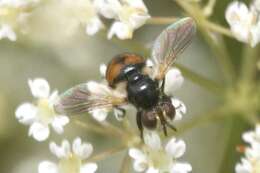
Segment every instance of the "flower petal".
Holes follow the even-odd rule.
[[[133,29],[136,29],[140,27],[146,23],[146,22],[150,17],[150,15],[143,13],[145,14],[132,14],[132,15],[129,19],[129,21]]]
[[[257,44],[258,43],[260,42],[260,19],[257,24],[253,26],[252,27],[250,31],[251,36],[251,40],[250,41],[251,47],[255,47]]]
[[[133,33],[133,29],[130,25],[120,22],[114,22],[111,27],[108,33],[108,39],[110,39],[114,36],[112,35],[116,35],[118,38],[123,40],[132,38]]]
[[[38,173],[59,173],[58,168],[58,167],[55,163],[48,161],[43,161],[39,164],[38,169]]]
[[[31,92],[34,97],[41,98],[48,98],[50,93],[50,88],[48,83],[45,79],[41,78],[37,78],[33,80],[30,80],[29,78],[28,83],[31,90]]]
[[[92,173],[96,172],[96,171],[98,167],[96,163],[87,163],[83,165],[82,165],[80,169],[80,173]]]
[[[144,0],[125,0],[126,3],[130,6],[140,10],[144,12],[148,12],[148,11],[143,1]]]
[[[161,141],[159,135],[154,131],[145,131],[144,136],[144,140],[145,144],[149,146],[151,148],[155,150],[158,150],[162,148],[161,143]]]
[[[3,24],[0,28],[0,40],[4,38],[7,38],[11,41],[16,41],[16,35],[12,28],[8,25],[7,24]]]
[[[184,113],[185,115],[187,111],[185,104],[181,101],[175,98],[172,98],[171,100],[173,105],[176,109],[176,114],[174,118],[175,121],[181,120]]]
[[[171,68],[167,73],[165,77],[165,87],[164,89],[166,94],[170,96],[173,96],[174,93],[173,92],[180,88],[182,85],[184,81],[184,77],[182,75],[180,70],[176,68]]]
[[[165,151],[170,155],[175,158],[179,158],[180,157],[185,153],[186,149],[186,143],[185,145],[184,141],[180,140],[178,141],[177,142],[175,138],[173,138],[166,144],[165,149]]]
[[[58,91],[56,90],[54,91],[53,91],[51,95],[50,95],[48,99],[50,106],[52,106],[57,102],[59,98]]]
[[[159,170],[153,167],[149,167],[147,171],[145,172],[148,173],[159,173]]]
[[[192,168],[190,164],[186,163],[177,163],[179,162],[175,163],[171,166],[170,173],[186,173],[192,171]]]
[[[103,25],[101,21],[98,17],[95,17],[91,19],[87,24],[86,28],[86,32],[87,34],[92,36],[92,35],[96,34],[99,30],[103,28]]]
[[[148,166],[148,163],[144,161],[140,160],[135,160],[133,164],[133,166],[134,170],[138,172],[142,172],[146,170]]]
[[[20,123],[25,124],[31,124],[35,121],[36,117],[37,109],[33,104],[29,103],[24,103],[18,107],[15,112],[16,117]]]
[[[101,64],[99,70],[102,77],[105,77],[106,75],[107,66],[105,64]]]
[[[30,126],[29,131],[29,136],[34,136],[32,137],[38,141],[42,141],[46,140],[49,136],[50,130],[49,132],[49,127],[46,125],[42,124],[38,122],[35,122]]]
[[[230,26],[232,32],[236,38],[238,40],[242,42],[249,43],[250,43],[253,48],[260,40],[259,34],[260,32],[258,31],[259,27],[255,27],[257,26],[257,20],[256,22],[257,15],[254,9],[253,8],[249,9],[248,8],[245,3],[237,1],[233,1],[235,2],[230,3],[226,11],[225,17]]]
[[[58,146],[56,143],[52,142],[50,143],[49,147],[51,152],[59,158],[61,159],[62,158],[67,158],[67,156],[69,156],[71,152],[70,149],[70,145],[68,141],[67,140],[63,140],[61,146]]]
[[[91,111],[91,114],[94,119],[100,122],[105,121],[106,118],[108,114],[107,110],[103,109],[93,109],[95,110]]]
[[[242,137],[245,142],[247,142],[251,144],[255,142],[255,135],[253,131],[249,131],[244,133],[243,133]]]
[[[235,168],[236,173],[252,173],[253,171],[253,169],[251,163],[246,159],[242,159],[242,163],[237,164]]]
[[[130,148],[129,151],[129,153],[128,153],[130,157],[136,160],[146,160],[146,155],[140,150],[136,148]]]
[[[94,6],[96,7],[98,12],[106,18],[110,19],[115,18],[117,17],[117,13],[118,11],[121,7],[121,5],[118,0],[95,0],[94,2]]]
[[[230,25],[238,24],[239,23],[245,18],[248,16],[249,11],[246,5],[242,2],[237,1],[233,1],[233,2],[229,4],[227,8],[225,13],[225,17],[227,21]]]
[[[58,134],[62,134],[64,130],[63,131],[63,126],[64,126],[69,123],[69,118],[66,116],[55,116],[52,122],[52,126],[54,129]]]
[[[89,143],[82,143],[81,138],[77,137],[74,141],[73,144],[72,149],[73,147],[73,152],[81,158],[82,160],[87,158],[92,154],[93,150],[93,146]]]

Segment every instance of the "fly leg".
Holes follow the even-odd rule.
[[[160,89],[162,93],[164,93],[165,81],[165,76],[162,80],[162,84]]]
[[[177,131],[176,127],[173,126],[170,122],[166,121],[167,128],[168,127],[172,129],[172,130]]]
[[[137,113],[136,120],[138,128],[140,132],[140,136],[143,141],[143,125],[141,120],[142,118],[141,119],[142,113],[143,112],[139,111]]]
[[[158,116],[160,120],[161,124],[163,128],[164,135],[167,136],[167,127],[166,129],[167,122],[164,117],[163,114],[163,113],[161,110],[158,114]]]

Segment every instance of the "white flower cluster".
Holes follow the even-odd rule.
[[[15,31],[19,28],[21,28],[21,32],[25,32],[25,28],[22,26],[26,24],[26,19],[30,14],[28,9],[38,3],[38,0],[0,0],[0,40],[4,38],[6,38],[12,41],[16,41],[17,37]]]
[[[101,17],[111,20],[112,18],[114,21],[108,33],[108,39],[110,39],[115,35],[121,39],[128,39],[132,38],[134,30],[142,26],[150,16],[146,7],[142,0],[79,0],[75,1],[69,0],[61,0],[56,3],[57,12],[61,14],[61,17],[66,18],[58,21],[61,23],[66,21],[69,22],[65,29],[63,30],[70,31],[84,24],[87,35],[93,35],[95,34],[104,27]],[[39,0],[0,0],[0,39],[7,38],[12,41],[16,41],[16,35],[15,30],[18,30],[22,32],[25,32],[27,17],[32,14],[31,10],[34,5],[41,1]]]
[[[140,148],[130,148],[129,151],[129,156],[134,160],[133,164],[134,170],[138,172],[155,173],[162,173],[166,172],[173,173],[186,173],[192,171],[192,167],[189,163],[181,162],[177,161],[177,159],[181,157],[184,153],[186,149],[186,146],[183,140],[176,140],[174,137],[169,140],[167,144],[163,147],[159,136],[156,132],[146,132],[144,138],[145,145]]]
[[[63,126],[69,123],[69,118],[64,115],[59,115],[55,113],[53,106],[55,102],[58,98],[58,92],[56,91],[50,94],[50,88],[48,82],[44,79],[38,78],[33,80],[29,80],[28,82],[32,95],[36,98],[36,102],[34,103],[25,102],[18,107],[15,113],[16,117],[20,123],[30,126],[29,131],[29,136],[31,136],[38,141],[42,141],[46,140],[49,136],[50,132],[49,125],[51,125],[55,131],[59,134],[63,133]]]
[[[244,141],[250,144],[250,146],[246,147],[245,150],[245,158],[244,156],[241,160],[241,163],[238,163],[235,168],[236,173],[256,173],[260,172],[260,124],[257,124],[255,130],[256,131],[250,131],[243,134],[243,136],[242,136]]]
[[[49,161],[42,161],[39,165],[38,169],[38,173],[92,173],[96,172],[97,168],[97,164],[92,162],[82,163],[85,159],[88,159],[91,155],[93,151],[93,146],[89,143],[82,143],[81,138],[77,137],[73,142],[72,146],[70,146],[70,144],[66,139],[62,142],[61,146],[59,146],[53,142],[51,142],[49,146],[52,153],[59,158],[59,161],[57,165],[56,163]]]
[[[230,3],[226,10],[226,14],[225,15],[226,19],[230,26],[231,30],[236,38],[238,40],[242,42],[249,43],[252,47],[256,46],[256,44],[260,42],[260,0],[254,0],[252,4],[251,4],[249,9],[246,4],[242,2],[236,1]]]
[[[115,20],[110,29],[107,36],[109,40],[115,35],[120,39],[128,39],[132,38],[133,31],[138,28],[145,24],[146,20],[150,18],[148,11],[145,5],[142,0],[94,0],[92,1],[88,0],[90,5],[89,6],[89,10],[85,9],[84,11],[93,11],[94,15],[89,15],[89,20],[93,22],[87,23],[87,28],[86,30],[87,34],[92,35],[99,31],[103,26],[102,21],[100,20],[98,14],[106,18]]]
[[[106,18],[115,20],[111,27],[109,32],[108,33],[108,38],[111,39],[113,35],[115,35],[119,38],[121,39],[125,39],[132,38],[133,32],[136,29],[145,24],[146,20],[150,18],[150,16],[146,7],[142,0],[94,0],[94,4],[95,4],[99,13]]]

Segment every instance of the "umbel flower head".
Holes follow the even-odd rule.
[[[29,85],[32,95],[36,98],[36,102],[34,103],[25,102],[18,107],[15,113],[16,117],[20,123],[30,126],[29,131],[29,136],[31,136],[38,141],[43,141],[47,139],[50,133],[49,126],[50,124],[55,131],[59,134],[63,133],[63,126],[69,123],[69,119],[67,116],[63,115],[56,114],[54,111],[53,106],[55,102],[58,98],[58,92],[56,91],[50,94],[50,88],[48,82],[44,79],[40,78],[36,78],[36,79],[27,81]]]
[[[21,32],[25,32],[25,30],[26,30],[24,26],[26,22],[27,17],[31,14],[30,13],[28,9],[36,5],[39,0],[1,0],[0,3],[0,39],[7,38],[12,41],[16,41],[17,37],[15,31],[15,30],[20,29]]]
[[[39,165],[38,169],[38,173],[49,173],[47,172],[56,173],[94,173],[97,169],[97,164],[92,162],[84,163],[82,163],[82,161],[88,158],[89,158],[93,151],[93,146],[89,143],[82,143],[81,138],[77,137],[73,142],[72,146],[70,146],[70,144],[66,139],[62,142],[61,146],[59,146],[53,142],[50,143],[49,148],[50,146],[50,150],[58,159],[59,157],[59,161],[60,162],[56,163],[49,161],[42,161]]]
[[[60,2],[56,2],[59,7],[61,11],[62,15],[65,15],[65,20],[69,20],[69,25],[70,25],[68,30],[78,28],[78,26],[83,25],[85,28],[86,34],[90,35],[94,35],[95,34],[104,27],[102,22],[98,15],[98,13],[92,0],[79,0],[75,1],[67,0],[61,0]]]
[[[241,159],[241,163],[238,163],[235,168],[236,173],[256,173],[260,172],[260,124],[257,124],[255,130],[256,131],[253,131],[245,132],[242,137],[243,137],[244,141],[250,144],[250,146],[246,147],[245,150],[245,156]]]
[[[115,21],[112,25],[108,34],[108,38],[111,39],[115,34],[118,38],[123,39],[127,39],[132,38],[133,32],[136,29],[140,27],[144,24],[145,24],[146,20],[150,18],[150,16],[146,7],[142,0],[95,0],[95,3],[97,7],[100,14],[107,18],[111,19],[115,19]]]
[[[226,10],[226,14],[225,15],[226,19],[230,26],[231,30],[236,38],[240,41],[243,42],[248,43],[253,47],[258,43],[260,42],[260,26],[259,11],[256,9],[260,8],[257,5],[257,1],[256,1],[252,4],[250,8],[249,8],[242,2],[235,1],[231,3],[230,3]]]
[[[186,173],[191,171],[192,169],[191,165],[188,163],[183,162],[179,162],[177,159],[181,157],[184,153],[186,149],[186,146],[183,140],[176,140],[174,137],[169,140],[167,144],[163,146],[160,139],[159,135],[155,132],[149,132],[145,134],[144,139],[145,145],[141,148],[130,148],[129,150],[129,154],[130,156],[133,160],[133,166],[135,170],[135,171],[139,172],[154,173],[162,173],[166,172],[173,173]]]

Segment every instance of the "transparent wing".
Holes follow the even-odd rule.
[[[192,38],[196,31],[195,21],[191,18],[188,17],[186,18],[181,19],[168,27],[157,37],[153,46],[152,55],[154,63],[154,71],[153,76],[154,78],[159,80],[163,79],[165,75],[176,58],[179,54],[183,52],[186,47],[191,43]]]
[[[73,114],[77,114],[87,112],[89,112],[95,109],[111,109],[115,106],[120,106],[126,104],[127,104],[126,93],[117,91],[104,84],[102,84],[95,82],[87,82],[89,83],[80,84],[68,90],[61,95],[58,101],[54,106],[56,112],[60,113]]]

